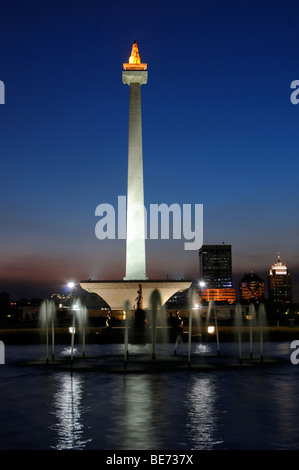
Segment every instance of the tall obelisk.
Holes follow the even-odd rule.
[[[129,63],[124,63],[123,68],[122,77],[123,83],[129,85],[130,89],[129,98],[129,131],[128,154],[127,206],[127,222],[126,245],[126,274],[123,280],[146,280],[145,231],[144,202],[143,169],[142,134],[141,103],[141,85],[146,84],[148,75],[147,68],[147,64],[142,64],[140,58],[136,41],[133,44]]]
[[[147,64],[141,64],[137,45],[134,41],[131,55],[128,63],[123,64],[123,83],[129,85],[130,89],[129,108],[129,134],[128,157],[127,204],[127,229],[126,252],[126,275],[122,281],[111,281],[107,280],[95,281],[89,280],[80,282],[80,286],[87,291],[96,293],[105,300],[112,310],[121,310],[128,300],[132,306],[136,303],[136,296],[142,286],[142,300],[144,309],[150,308],[151,293],[158,289],[161,295],[162,306],[176,292],[188,289],[191,285],[191,281],[148,281],[146,273],[145,238],[144,196],[143,183],[142,127],[141,122],[141,85],[147,83]]]

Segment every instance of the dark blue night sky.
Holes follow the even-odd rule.
[[[125,242],[112,240],[100,241],[95,237],[95,208],[102,203],[116,204],[118,195],[126,195],[129,88],[122,84],[122,63],[128,61],[133,41],[137,41],[142,62],[147,62],[149,73],[148,84],[142,87],[142,109],[145,204],[204,204],[204,243],[232,244],[235,285],[245,272],[254,271],[267,281],[267,274],[279,251],[294,278],[295,300],[299,300],[299,250],[298,185],[299,107],[291,103],[291,82],[299,78],[299,6],[297,1],[252,1],[198,0],[172,1],[58,0],[32,1],[2,0],[0,6],[0,79],[5,83],[5,105],[0,105],[1,218],[0,291],[8,290],[12,297],[45,295],[62,291],[67,281],[86,279],[122,279],[125,273]],[[147,268],[149,278],[198,278],[198,251],[184,251],[183,241],[147,241]]]

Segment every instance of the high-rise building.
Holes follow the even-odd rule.
[[[235,289],[231,288],[223,288],[217,289],[213,288],[207,289],[203,288],[202,290],[198,288],[198,297],[200,301],[201,304],[203,300],[207,302],[208,302],[213,299],[216,302],[225,302],[231,304],[235,302],[236,300],[236,294]]]
[[[269,296],[269,300],[275,303],[292,302],[292,289],[291,276],[286,265],[282,263],[279,252],[278,254],[277,261],[271,268],[269,272],[268,281]]]
[[[264,281],[257,275],[252,270],[249,274],[245,274],[243,278],[241,279],[239,289],[240,287],[240,300],[247,302],[256,301],[260,301],[264,299]]]
[[[221,244],[223,245],[202,245],[199,251],[199,269],[200,281],[204,282],[206,288],[211,289],[232,288],[232,268],[231,245]]]

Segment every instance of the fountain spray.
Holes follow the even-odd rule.
[[[128,313],[130,309],[130,305],[128,300],[127,302],[126,300],[124,309],[126,317],[125,318],[125,327],[124,350],[124,365],[125,369],[127,367],[128,349]]]
[[[263,330],[266,324],[266,313],[265,309],[264,304],[260,304],[258,311],[258,320],[260,332],[260,359],[262,363],[263,361]]]
[[[150,301],[152,317],[152,359],[156,359],[156,334],[157,316],[159,306],[161,309],[161,299],[159,291],[156,289],[152,292],[151,296]]]
[[[196,291],[192,288],[190,288],[188,294],[189,315],[188,337],[188,366],[190,369],[191,363],[191,349],[192,329],[192,317],[193,309],[197,307],[194,306],[197,305],[197,300]]]
[[[254,357],[253,356],[252,348],[253,334],[253,327],[255,324],[255,318],[256,316],[255,307],[253,303],[250,303],[249,308],[249,312],[248,312],[250,320],[250,358]]]
[[[54,301],[46,299],[42,303],[40,309],[39,320],[43,329],[44,327],[46,331],[46,362],[49,363],[49,325],[51,321],[52,343],[52,360],[54,360],[54,353],[55,341],[54,337],[55,323],[55,317],[56,309]]]
[[[237,302],[235,309],[235,326],[237,330],[238,334],[239,354],[239,360],[241,366],[242,360],[242,323],[243,325],[242,318],[242,312],[241,305],[238,303]]]
[[[207,318],[207,323],[208,323],[211,316],[211,313],[214,312],[215,329],[217,345],[217,353],[219,357],[220,355],[219,334],[218,328],[217,313],[214,300],[212,298],[209,302]]]

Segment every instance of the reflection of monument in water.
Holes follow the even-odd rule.
[[[136,40],[133,45],[129,63],[123,64],[123,71],[122,75],[123,83],[129,85],[130,89],[129,102],[129,128],[128,161],[127,202],[127,224],[126,247],[126,274],[123,281],[81,281],[80,286],[87,291],[95,293],[105,300],[112,310],[123,309],[127,301],[133,306],[141,290],[142,293],[142,307],[145,309],[149,308],[151,294],[158,288],[162,305],[176,292],[188,289],[192,283],[185,281],[175,281],[148,280],[146,273],[145,234],[144,205],[143,174],[142,135],[141,112],[141,85],[146,84],[148,75],[147,64],[141,63]]]

